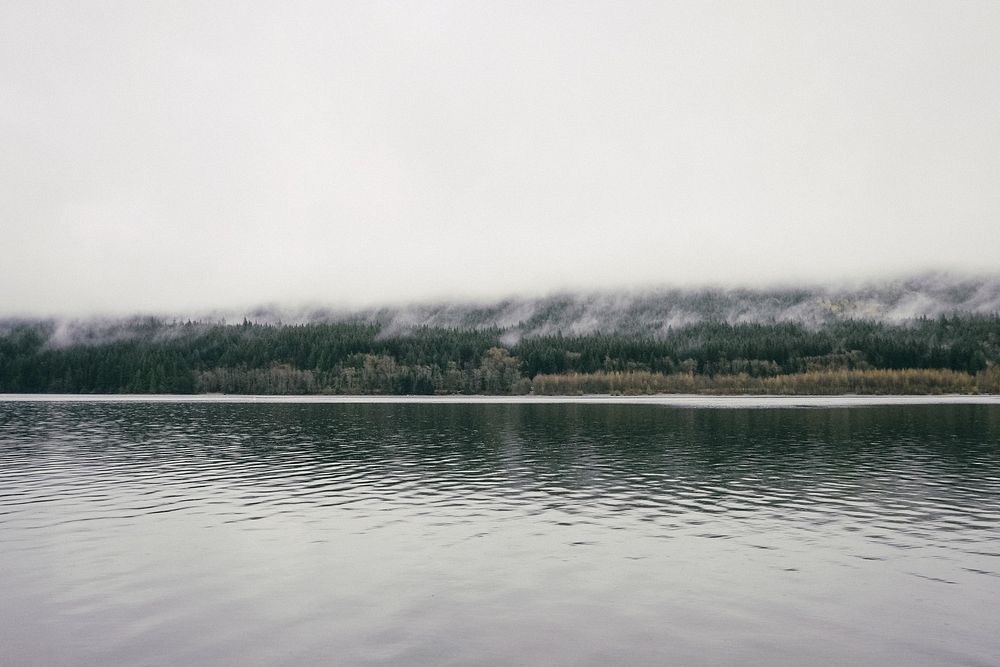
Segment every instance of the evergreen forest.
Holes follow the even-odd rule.
[[[1000,316],[966,314],[909,320],[901,323],[846,319],[817,325],[789,322],[748,322],[704,321],[647,335],[616,333],[565,335],[561,332],[516,338],[508,329],[421,327],[398,333],[376,322],[258,323],[224,324],[144,318],[71,330],[55,320],[8,320],[0,323],[0,393],[61,393],[403,394],[540,394],[745,393],[788,394],[865,393],[1000,393]]]

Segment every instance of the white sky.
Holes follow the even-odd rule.
[[[1000,242],[1000,1],[710,2],[287,2],[46,2],[0,0],[0,313],[118,312],[229,307],[270,301],[342,304],[654,284],[812,282],[937,268],[996,271]]]

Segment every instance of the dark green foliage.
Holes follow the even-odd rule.
[[[793,374],[882,369],[944,369],[973,375],[1000,366],[1000,317],[965,316],[914,320],[900,326],[872,321],[836,321],[814,329],[797,323],[735,324],[708,322],[671,330],[658,338],[624,334],[532,337],[513,345],[502,345],[506,330],[421,328],[398,335],[386,335],[377,323],[321,323],[298,325],[171,323],[146,318],[112,325],[81,325],[69,333],[50,321],[0,322],[0,392],[135,393],[374,393],[397,394],[469,393],[527,393],[536,375],[641,373],[768,378]]]
[[[814,329],[797,323],[751,324],[704,323],[673,330],[661,340],[627,336],[545,337],[527,339],[511,351],[522,360],[522,371],[531,378],[539,373],[641,371],[665,373],[688,372],[707,375],[744,373],[757,377],[817,370],[882,368],[887,369],[920,368],[943,368],[974,373],[1000,361],[1000,318],[971,316],[915,320],[900,326],[870,321],[839,321]]]

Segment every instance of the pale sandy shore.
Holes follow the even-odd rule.
[[[593,395],[577,396],[496,396],[474,395],[419,396],[353,395],[294,395],[286,396],[264,395],[138,395],[26,394],[0,394],[0,402],[38,402],[61,403],[75,402],[98,403],[238,403],[299,404],[592,404],[653,405],[690,408],[746,408],[853,407],[892,405],[1000,405],[1000,395],[810,395],[794,396],[772,395],[695,395],[671,394],[632,396]]]

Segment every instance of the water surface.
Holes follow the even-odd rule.
[[[270,404],[203,402],[5,402],[0,407],[0,664],[663,664],[998,664],[1000,643],[1000,405],[935,405],[792,409],[697,409],[641,404]]]

